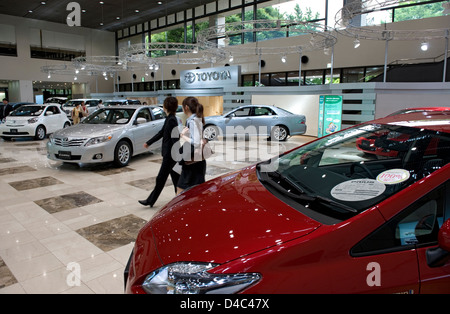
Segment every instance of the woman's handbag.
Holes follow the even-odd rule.
[[[210,143],[209,142],[206,138],[202,138],[200,147],[194,148],[194,145],[190,145],[191,151],[191,160],[186,160],[185,159],[184,164],[189,165],[193,164],[197,162],[205,160],[211,157],[214,153]]]

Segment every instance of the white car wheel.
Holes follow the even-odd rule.
[[[128,164],[131,157],[131,148],[129,143],[124,141],[120,141],[115,150],[115,159],[114,161],[116,165],[120,167],[124,167]]]
[[[218,137],[219,133],[219,131],[217,127],[213,125],[208,125],[210,126],[206,126],[204,130],[204,137],[208,140],[210,141],[215,139]]]
[[[41,140],[45,139],[46,135],[46,130],[44,126],[40,125],[39,125],[36,130],[35,135],[35,139],[37,140]]]
[[[272,130],[272,138],[278,141],[284,141],[286,140],[288,136],[288,132],[286,128],[283,126],[275,126]]]

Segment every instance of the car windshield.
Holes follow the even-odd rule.
[[[325,137],[264,163],[258,164],[258,174],[262,183],[275,195],[310,217],[326,224],[333,224],[349,218],[395,194],[447,164],[450,159],[450,134],[411,127],[390,125],[366,124]]]
[[[133,116],[135,109],[104,108],[95,112],[89,116],[80,123],[84,124],[127,124]]]
[[[39,105],[35,106],[22,106],[17,109],[10,114],[10,116],[40,116],[43,112],[45,110],[45,106]]]
[[[73,101],[69,101],[64,104],[64,107],[74,107],[78,105],[79,104],[81,105],[83,101],[79,100],[75,100]]]
[[[104,106],[109,106],[124,105],[125,103],[121,101],[106,101],[104,104]]]

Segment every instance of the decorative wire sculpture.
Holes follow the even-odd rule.
[[[387,29],[391,24],[383,23],[376,25],[371,25],[361,26],[361,21],[366,15],[379,13],[395,7],[404,2],[411,2],[404,0],[389,0],[383,1],[363,0],[349,3],[344,6],[336,15],[336,23],[335,28],[337,32],[345,36],[361,39],[378,40],[422,40],[441,39],[446,37],[450,28],[442,29],[423,29],[405,30]]]
[[[242,56],[259,54],[266,55],[297,54],[300,52],[313,51],[332,47],[336,44],[337,38],[331,33],[330,29],[321,24],[317,23],[306,22],[298,20],[251,20],[246,21],[223,24],[208,28],[199,32],[197,36],[197,41],[204,49],[208,49],[214,51],[224,51],[234,56]],[[257,46],[247,45],[230,45],[230,38],[241,35],[244,36],[255,33],[260,36],[272,32],[278,32],[284,37],[289,33],[289,37],[311,35],[308,38],[297,45],[284,46],[282,44],[276,47],[266,47],[259,45],[262,41],[255,41]],[[222,38],[224,45],[217,44]]]
[[[194,64],[215,63],[224,60],[226,56],[223,52],[216,50],[207,51],[197,44],[164,42],[157,42],[153,43],[148,43],[136,44],[120,49],[120,57],[128,62],[144,63],[149,65],[166,64]]]

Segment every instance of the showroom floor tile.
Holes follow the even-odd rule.
[[[25,293],[65,293],[118,294],[123,293],[124,282],[123,273],[138,232],[146,222],[150,220],[157,211],[175,196],[174,189],[169,178],[163,191],[154,208],[141,206],[137,200],[146,198],[152,189],[162,160],[159,151],[134,157],[127,167],[115,168],[109,164],[93,166],[65,164],[48,160],[46,156],[46,141],[19,140],[10,142],[0,141],[0,294]],[[271,157],[310,141],[315,138],[298,136],[283,143],[269,142],[260,139],[216,141],[212,142],[215,153],[208,161],[207,180]]]

